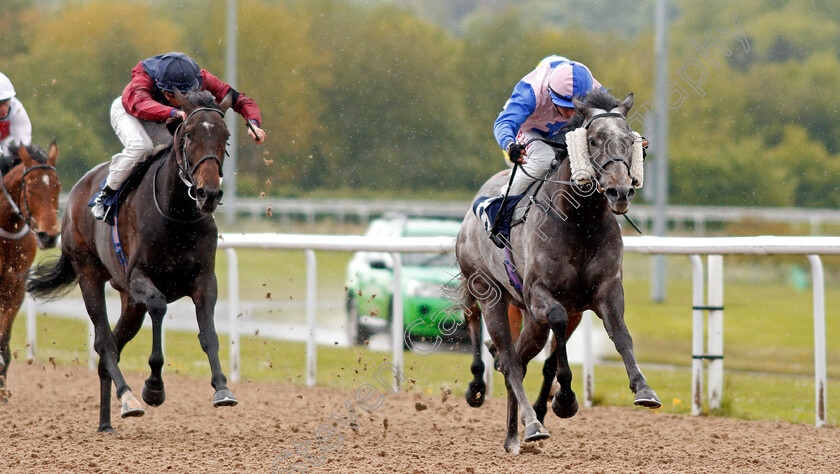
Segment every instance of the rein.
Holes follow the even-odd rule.
[[[26,185],[25,176],[36,169],[47,169],[57,173],[56,169],[52,166],[43,164],[39,164],[27,169],[25,169],[21,177],[21,185],[18,197],[18,202],[21,202],[26,210],[28,215],[24,216],[20,208],[13,198],[11,194],[5,186],[2,174],[0,174],[0,187],[5,195],[11,207],[14,214],[24,222],[24,226],[17,232],[10,232],[0,227],[0,237],[9,240],[18,240],[22,238],[31,230],[32,214],[25,191]]]

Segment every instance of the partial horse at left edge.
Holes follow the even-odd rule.
[[[55,167],[58,155],[58,146],[53,141],[47,153],[37,146],[22,146],[0,164],[1,185],[0,190],[0,402],[7,402],[10,393],[6,388],[7,370],[12,358],[9,345],[12,325],[25,296],[25,283],[36,253],[36,246],[45,249],[55,247],[59,233],[58,216],[59,195],[61,187]]]

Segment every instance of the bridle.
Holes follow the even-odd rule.
[[[179,169],[179,176],[183,183],[187,186],[189,197],[193,200],[197,200],[195,193],[195,185],[193,177],[198,168],[205,162],[209,160],[213,160],[217,163],[219,171],[219,177],[223,177],[222,163],[218,156],[212,154],[206,155],[200,159],[190,169],[189,165],[189,161],[187,142],[192,140],[190,136],[186,131],[186,125],[195,114],[201,111],[210,111],[215,112],[224,118],[224,112],[218,109],[209,107],[201,107],[192,111],[176,130],[176,137],[183,126],[184,131],[183,138],[176,150],[176,164]]]
[[[201,107],[192,111],[182,123],[178,125],[175,134],[176,138],[178,136],[182,127],[184,127],[184,136],[175,150],[175,161],[179,171],[178,174],[180,179],[187,187],[187,194],[190,199],[197,202],[197,197],[195,193],[195,185],[193,177],[200,165],[209,160],[213,160],[217,163],[219,171],[219,176],[223,177],[222,165],[221,160],[215,155],[207,155],[203,157],[191,168],[189,166],[189,155],[188,157],[186,142],[191,139],[186,131],[186,125],[195,114],[200,111],[212,111],[218,113],[223,117],[225,113],[218,109],[209,107]],[[194,219],[188,220],[177,219],[167,215],[163,210],[158,202],[156,188],[157,176],[165,160],[160,160],[152,179],[152,199],[159,214],[168,221],[181,224],[192,224],[206,219],[211,216],[204,214]]]
[[[0,237],[9,240],[18,240],[24,237],[31,229],[31,225],[34,220],[32,214],[25,191],[26,187],[26,176],[31,172],[38,169],[44,169],[53,171],[58,175],[54,166],[43,164],[39,164],[32,167],[25,169],[21,177],[21,184],[17,202],[21,203],[26,211],[26,216],[14,200],[11,194],[5,186],[2,174],[0,174],[0,187],[8,201],[14,214],[24,222],[24,226],[17,232],[10,232],[0,227]]]

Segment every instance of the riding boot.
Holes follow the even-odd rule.
[[[110,206],[106,205],[105,201],[114,195],[117,192],[106,185],[102,189],[97,196],[91,209],[93,216],[98,220],[104,220],[110,210]]]

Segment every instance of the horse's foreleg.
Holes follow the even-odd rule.
[[[624,320],[624,294],[621,279],[613,279],[601,285],[595,293],[595,311],[603,320],[605,329],[623,360],[628,376],[630,384],[630,388],[635,394],[634,404],[654,409],[660,407],[661,403],[654,391],[650,388],[637,363],[634,353],[633,342]]]
[[[556,300],[551,291],[543,285],[532,285],[531,290],[531,310],[538,321],[545,318],[554,334],[555,340],[555,351],[557,362],[556,377],[561,389],[555,395],[552,404],[552,408],[556,415],[562,418],[567,418],[576,414],[578,407],[576,397],[571,387],[572,373],[568,363],[566,348],[566,336],[568,332],[570,319],[568,313],[560,302]]]
[[[123,309],[124,315],[130,315],[142,322],[144,310],[138,305],[143,305],[150,316],[152,322],[153,336],[152,350],[149,360],[151,375],[146,379],[142,393],[143,401],[152,406],[159,406],[164,402],[165,398],[164,384],[161,375],[161,369],[163,365],[162,338],[161,334],[162,328],[162,322],[167,309],[165,297],[144,272],[138,268],[134,268],[131,273],[131,277],[129,287],[130,299],[124,298],[123,303]]]
[[[5,402],[8,398],[8,393],[5,388],[8,369],[12,357],[9,344],[10,344],[12,325],[25,295],[24,280],[14,271],[10,271],[5,275],[0,275],[0,288],[8,289],[5,295],[0,295],[0,402]]]
[[[500,368],[505,377],[506,386],[508,390],[508,432],[505,442],[505,449],[509,452],[518,453],[519,441],[517,429],[517,412],[522,413],[520,418],[525,427],[525,441],[533,441],[549,437],[548,433],[539,421],[525,394],[523,383],[524,374],[523,363],[513,345],[508,317],[508,306],[506,301],[496,301],[483,306],[482,309],[489,334],[498,351],[500,363]]]
[[[100,423],[98,431],[103,432],[113,432],[110,419],[110,385],[112,379],[116,388],[117,397],[121,403],[121,416],[141,416],[145,413],[141,404],[133,395],[118,366],[119,352],[115,336],[111,330],[106,311],[104,293],[104,283],[85,273],[76,271],[79,276],[79,283],[86,309],[94,326],[95,334],[94,347],[100,359],[99,364],[100,388]]]
[[[217,284],[214,273],[210,272],[205,278],[196,282],[197,294],[192,297],[196,307],[196,313],[199,330],[198,338],[202,349],[207,355],[211,370],[211,384],[216,391],[213,398],[213,407],[228,406],[235,406],[238,402],[226,385],[227,380],[222,370],[218,354],[219,344],[214,322],[214,310],[217,299]]]
[[[474,379],[469,383],[465,395],[466,400],[469,405],[473,407],[479,407],[484,403],[486,392],[486,385],[484,379],[485,364],[482,359],[481,354],[482,341],[481,338],[481,314],[477,304],[464,310],[465,321],[468,327],[470,334],[473,357],[470,369]]]

